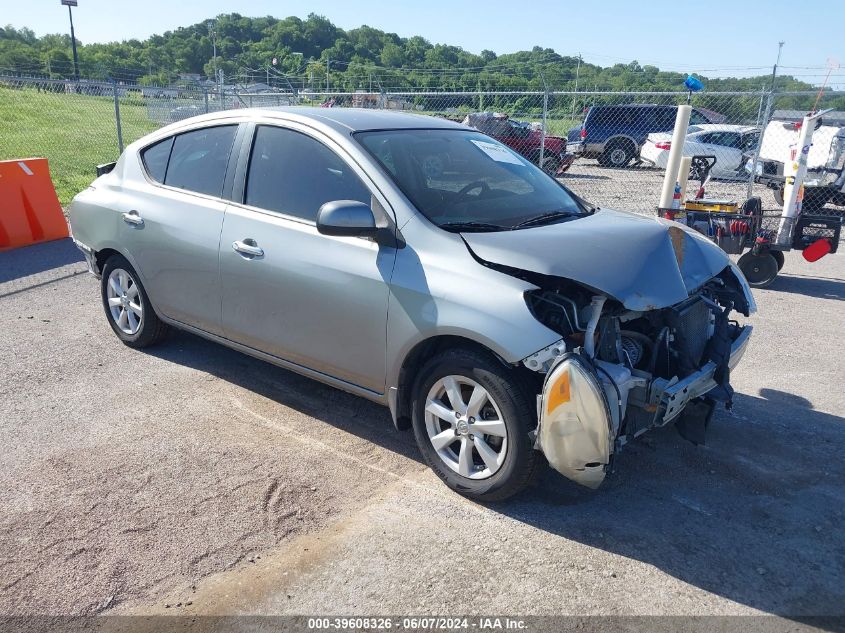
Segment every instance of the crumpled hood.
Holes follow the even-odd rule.
[[[588,217],[520,230],[488,233],[462,233],[462,237],[476,256],[487,262],[550,276],[562,277],[596,289],[621,302],[626,308],[639,311],[667,307],[685,300],[691,293],[731,264],[730,260],[724,252],[702,235],[682,225],[658,218],[611,210],[603,209]]]

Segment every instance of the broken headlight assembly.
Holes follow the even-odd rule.
[[[552,467],[577,483],[594,488],[603,481],[613,447],[614,437],[611,415],[604,391],[594,370],[582,356],[574,353],[564,353],[547,374],[539,405],[540,417],[537,439],[537,445],[543,452]]]

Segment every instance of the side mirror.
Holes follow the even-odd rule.
[[[380,230],[376,223],[373,211],[367,204],[358,201],[346,200],[329,201],[321,206],[317,215],[316,224],[318,232],[325,235],[363,237],[375,237]]]

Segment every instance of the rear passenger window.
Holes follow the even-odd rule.
[[[164,184],[187,190],[219,197],[222,193],[227,164],[237,129],[237,125],[229,125],[205,128],[177,135],[174,140],[167,168]]]
[[[149,147],[142,151],[141,156],[143,164],[149,176],[156,182],[163,183],[165,179],[165,175],[173,141],[172,136]]]
[[[336,154],[323,144],[301,133],[279,127],[259,126],[256,132],[250,160],[245,193],[245,204],[313,221],[320,207],[327,202],[337,200],[353,200],[371,204],[371,193],[348,165]]]

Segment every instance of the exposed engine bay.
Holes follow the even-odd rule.
[[[643,311],[629,310],[616,301],[576,283],[561,279],[555,286],[544,280],[544,288],[526,292],[526,302],[536,319],[562,336],[562,341],[523,360],[525,367],[547,375],[540,399],[540,424],[538,444],[558,470],[576,470],[582,474],[571,478],[587,485],[599,485],[608,461],[602,452],[614,453],[629,440],[652,428],[674,421],[682,437],[700,445],[716,402],[731,406],[730,368],[739,360],[751,330],[729,317],[733,311],[748,315],[753,309],[732,268],[727,268],[682,302],[669,307]],[[585,433],[584,409],[592,407],[591,417],[602,417],[598,405],[581,403],[565,416],[559,411],[558,431],[543,436],[544,413],[549,414],[548,403],[556,397],[549,385],[551,375],[564,360],[579,374],[582,385],[591,381],[600,387],[607,405],[608,442],[596,442],[596,428]],[[573,384],[577,383],[571,370],[566,379],[567,398],[572,398]],[[565,448],[564,464],[554,464],[555,454]],[[580,436],[589,446],[580,445],[572,451]]]

